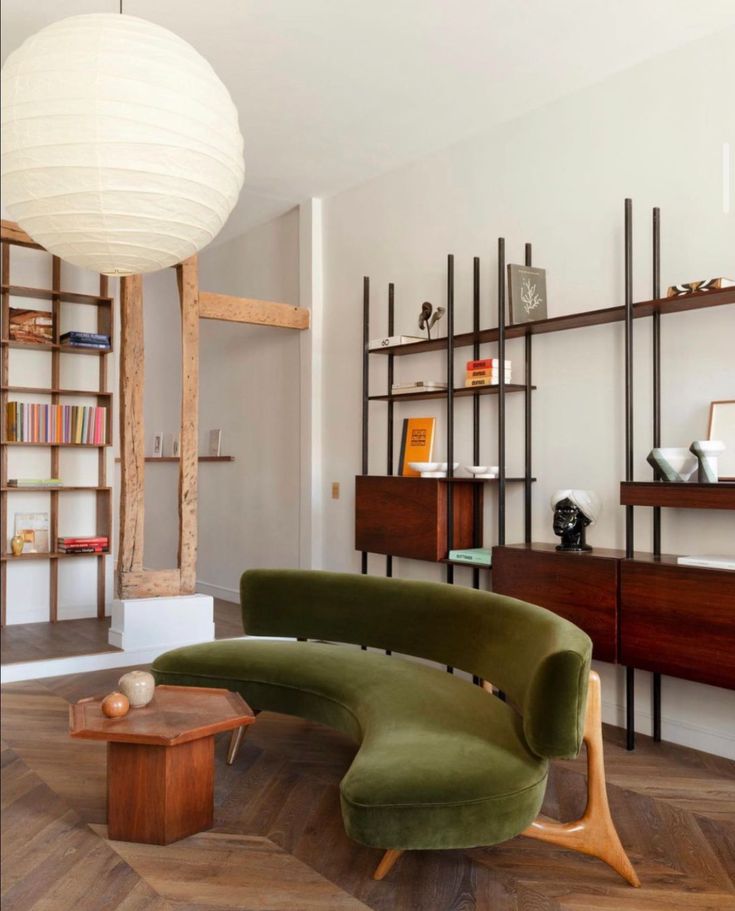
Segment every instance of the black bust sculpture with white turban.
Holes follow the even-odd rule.
[[[559,551],[591,551],[592,547],[586,544],[585,537],[587,527],[595,522],[599,516],[601,509],[601,505],[598,495],[592,491],[577,489],[560,489],[555,492],[551,499],[551,507],[554,511],[553,528],[555,534],[561,537],[561,543],[555,548]]]

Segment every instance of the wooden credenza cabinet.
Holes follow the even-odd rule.
[[[559,553],[553,544],[527,544],[493,547],[493,591],[541,605],[572,621],[590,635],[593,642],[593,658],[735,690],[735,572],[677,565],[675,557],[642,555],[627,560],[624,551],[597,548],[591,553]]]
[[[493,547],[492,559],[492,587],[494,592],[514,597],[546,608],[573,622],[587,633],[593,641],[595,658],[614,663],[618,661],[618,602],[620,551],[600,549],[591,554],[557,552],[554,544],[523,544]]]

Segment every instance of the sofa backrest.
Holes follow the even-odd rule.
[[[529,747],[539,756],[556,758],[576,756],[581,746],[592,645],[588,636],[573,624],[543,608],[504,596],[446,584],[382,578],[363,575],[294,570],[249,570],[241,576],[241,598],[244,630],[249,635],[318,639],[369,646],[432,660],[484,678],[505,692],[522,715],[524,733]]]

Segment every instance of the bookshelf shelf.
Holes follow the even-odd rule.
[[[614,307],[580,312],[541,320],[504,327],[505,339],[510,339],[624,321],[626,307]],[[633,319],[649,317],[655,314],[663,315],[735,303],[735,288],[692,293],[673,298],[658,298],[633,304]],[[400,356],[447,349],[447,338],[441,338],[390,347],[369,350],[370,354],[393,355]],[[500,336],[497,327],[476,332],[461,333],[454,336],[453,343],[454,348],[497,342]]]
[[[0,492],[15,493],[25,493],[30,492],[34,493],[43,492],[111,492],[111,487],[107,486],[75,485],[60,485],[56,486],[41,485],[37,486],[25,486],[21,487],[11,486],[6,486],[0,487]]]
[[[8,563],[38,560],[48,560],[53,561],[61,559],[66,559],[86,557],[103,557],[111,555],[109,551],[101,551],[103,552],[72,553],[59,552],[37,553],[29,553],[16,556],[11,554],[4,554],[0,555],[0,562]]]
[[[95,390],[69,389],[57,387],[41,387],[9,385],[1,385],[0,391],[25,394],[48,395],[73,396],[78,396],[103,398],[112,398],[112,392]]]
[[[31,343],[6,339],[2,339],[0,343],[3,347],[7,347],[13,349],[21,349],[39,351],[56,351],[67,354],[68,353],[88,355],[104,355],[112,352],[112,347],[106,348],[96,348],[50,343]]]
[[[99,306],[108,306],[112,304],[113,298],[108,296],[100,296],[68,291],[58,291],[47,289],[42,289],[13,285],[1,285],[0,291],[7,294],[11,297],[19,297],[50,300],[57,299],[62,302],[84,304]]]
[[[50,397],[50,405],[59,405],[63,397],[90,397],[107,410],[104,444],[0,440],[0,623],[7,623],[7,576],[9,565],[16,561],[47,561],[49,576],[49,621],[56,622],[58,618],[58,560],[89,555],[98,559],[94,595],[98,619],[105,616],[106,551],[97,553],[63,553],[56,550],[59,524],[60,494],[91,493],[95,495],[94,518],[95,534],[112,539],[112,489],[107,484],[107,448],[112,444],[112,392],[108,390],[107,357],[114,348],[87,348],[63,343],[60,336],[61,318],[65,304],[88,305],[96,308],[96,332],[112,339],[114,322],[113,302],[107,277],[99,276],[99,295],[62,290],[62,261],[34,243],[14,223],[3,221],[1,228],[2,279],[0,290],[3,331],[8,333],[11,297],[51,301],[52,339],[39,344],[6,338],[0,340],[0,434],[5,435],[7,409],[10,396],[33,395]],[[39,447],[48,451],[48,477],[59,477],[60,449],[86,449],[97,453],[97,483],[54,486],[15,487],[8,484],[10,447]],[[50,493],[48,516],[49,543],[53,549],[48,553],[13,555],[9,552],[10,526],[8,512],[10,495],[19,493]],[[13,284],[10,279],[11,249],[14,245],[36,250],[50,258],[50,287],[37,288]],[[10,379],[10,352],[16,349],[41,351],[50,355],[50,384],[45,386],[11,384]],[[97,356],[98,389],[68,389],[61,386],[62,355]]]

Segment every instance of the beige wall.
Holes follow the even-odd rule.
[[[199,463],[199,539],[198,590],[236,601],[239,576],[249,566],[298,566],[300,441],[299,373],[300,359],[298,334],[276,329],[204,320],[200,324],[200,453],[208,453],[209,429],[222,429],[222,453],[236,457],[234,463]],[[226,243],[207,249],[200,256],[200,286],[205,290],[281,301],[295,305],[299,303],[298,210],[293,211]],[[146,452],[150,453],[155,432],[164,432],[167,447],[178,428],[180,401],[179,317],[174,272],[153,275],[145,279],[146,392],[145,397]],[[145,564],[155,568],[175,565],[177,542],[177,473],[175,464],[148,465],[146,473]]]
[[[386,333],[388,281],[396,282],[396,332],[413,334],[421,301],[445,302],[446,253],[456,254],[456,331],[470,329],[472,256],[482,256],[483,324],[495,324],[496,238],[505,235],[510,262],[522,262],[524,240],[534,242],[534,262],[548,270],[550,316],[623,303],[623,198],[630,195],[635,201],[635,299],[650,298],[650,208],[663,207],[663,284],[733,272],[735,268],[735,215],[722,213],[722,142],[735,143],[732,92],[735,76],[731,33],[671,53],[467,142],[324,202],[324,480],[321,505],[324,522],[323,566],[357,571],[360,557],[354,550],[354,474],[360,470],[361,318],[363,274],[372,277],[372,337]],[[600,493],[604,508],[599,524],[587,536],[594,546],[622,546],[624,511],[618,504],[618,484],[624,474],[623,328],[618,324],[534,338],[534,495],[533,540],[552,541],[548,497],[559,487],[589,487]],[[667,317],[663,327],[663,443],[683,446],[705,434],[709,400],[735,397],[735,311],[731,307]],[[664,733],[670,738],[735,755],[735,696],[731,692],[668,679],[664,681]],[[663,549],[672,553],[735,552],[735,523],[730,513],[670,510],[664,514]],[[650,324],[636,324],[636,478],[651,477],[644,459],[651,445]],[[511,474],[523,470],[522,396],[508,398],[508,469]],[[397,359],[396,379],[442,378],[444,366],[438,354]],[[371,405],[370,472],[385,471],[385,405]],[[466,398],[456,403],[456,458],[465,465],[471,460],[471,406]],[[439,453],[446,444],[442,405],[427,402],[396,406],[396,452],[402,417],[412,414],[437,416]],[[607,718],[622,722],[622,672],[603,667]],[[495,402],[483,399],[483,461],[496,462]],[[443,579],[442,567],[400,559],[396,570],[401,577]],[[508,502],[508,542],[522,540],[522,499],[517,493]],[[649,728],[648,676],[639,673],[639,720],[643,730]],[[650,547],[650,511],[639,509],[636,520],[638,547]],[[488,488],[485,544],[495,541],[495,502]],[[385,360],[376,357],[371,368],[372,391],[385,388]],[[516,380],[522,378],[523,342],[508,345]],[[338,502],[329,498],[329,483],[340,480],[346,495]],[[383,572],[383,558],[373,557],[370,571]],[[459,582],[469,585],[469,571],[459,570]],[[459,376],[466,350],[457,357]]]

